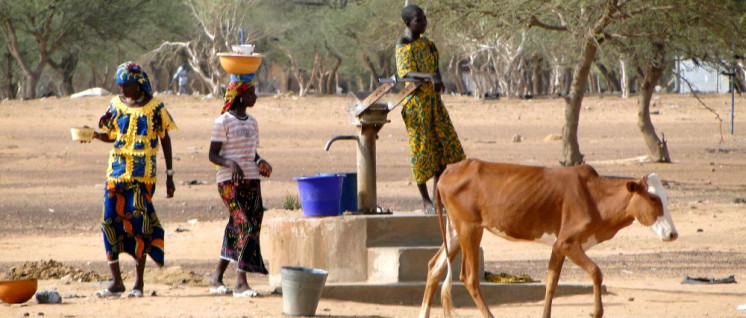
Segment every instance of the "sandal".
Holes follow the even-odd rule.
[[[244,291],[239,293],[235,292],[233,292],[233,297],[239,298],[248,297],[258,297],[259,295],[259,293],[251,289],[248,289]]]
[[[137,289],[134,289],[130,291],[127,296],[129,298],[138,298],[143,297],[143,293],[142,291]]]
[[[95,293],[96,297],[101,298],[116,298],[121,297],[121,292],[113,292],[108,289],[104,289],[97,292]]]
[[[431,206],[428,206],[425,210],[425,214],[428,215],[434,215],[436,214],[436,210],[435,207]]]
[[[214,286],[209,288],[209,294],[214,295],[226,295],[232,293],[232,290],[228,288],[224,285],[221,285],[216,287]]]

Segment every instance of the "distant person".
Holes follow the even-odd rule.
[[[427,191],[426,182],[433,177],[436,185],[440,175],[448,164],[458,162],[465,158],[465,154],[440,95],[444,88],[439,70],[439,55],[435,44],[423,35],[427,27],[427,19],[423,10],[415,5],[408,5],[401,11],[402,18],[408,30],[407,34],[398,41],[396,48],[396,58],[397,76],[404,78],[417,78],[424,81],[419,88],[405,99],[401,113],[408,133],[410,153],[410,161],[415,182],[422,197],[425,213],[435,214],[434,205]]]
[[[257,148],[259,141],[257,120],[245,111],[256,104],[257,98],[255,91],[254,74],[239,75],[231,75],[231,82],[226,92],[221,114],[213,123],[209,152],[209,160],[218,166],[217,177],[218,192],[229,212],[229,219],[225,228],[219,262],[211,279],[209,293],[214,294],[227,294],[232,293],[234,297],[255,297],[259,294],[249,286],[246,276],[248,272],[267,274],[260,248],[260,234],[264,211],[261,191],[260,176],[270,177],[273,168],[268,161],[258,155]],[[232,291],[223,284],[223,275],[230,261],[237,263],[237,279]]]
[[[143,277],[147,254],[161,267],[164,265],[164,231],[154,208],[152,201],[155,191],[158,171],[156,162],[159,144],[162,146],[165,161],[166,191],[166,198],[173,197],[175,190],[173,178],[172,149],[169,131],[176,130],[176,125],[163,102],[154,97],[147,74],[137,65],[131,62],[126,62],[117,67],[116,80],[119,87],[120,94],[111,99],[108,109],[99,121],[100,132],[94,130],[94,138],[107,143],[113,143],[107,167],[107,181],[104,193],[104,204],[101,222],[104,243],[109,267],[113,277],[112,283],[106,288],[96,293],[97,297],[119,297],[126,289],[122,280],[119,262],[119,254],[125,252],[133,256],[136,262],[136,281],[128,297],[142,297],[144,290]]]
[[[177,95],[181,95],[183,94],[187,95],[191,94],[188,84],[188,67],[187,63],[183,63],[177,70],[174,74],[171,83],[176,82],[178,86]]]

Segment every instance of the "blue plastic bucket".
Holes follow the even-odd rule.
[[[340,209],[340,214],[346,211],[354,212],[358,212],[357,187],[357,173],[341,173],[344,177],[342,187]]]
[[[343,177],[342,175],[332,174],[304,177],[297,177],[293,179],[298,183],[299,195],[304,216],[334,216],[339,215]]]

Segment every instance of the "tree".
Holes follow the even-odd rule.
[[[161,16],[162,20],[154,19],[151,15],[165,12],[156,8],[167,8],[175,1],[160,1],[156,2],[148,0],[128,1],[86,0],[67,1],[61,0],[30,0],[26,1],[0,0],[0,32],[5,40],[5,45],[19,66],[25,78],[23,98],[36,98],[36,87],[39,79],[47,65],[51,65],[62,72],[68,91],[72,88],[72,73],[78,64],[80,52],[88,48],[93,39],[102,38],[106,40],[106,45],[116,46],[118,41],[128,41],[136,46],[145,45],[152,36],[138,37],[138,30],[147,30],[149,25],[157,24],[169,18]],[[53,57],[59,53],[60,62],[53,61]],[[141,14],[121,14],[135,12]]]

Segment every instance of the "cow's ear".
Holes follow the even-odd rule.
[[[626,184],[626,186],[627,190],[631,193],[640,192],[640,190],[642,187],[640,184],[634,181],[628,181]]]

